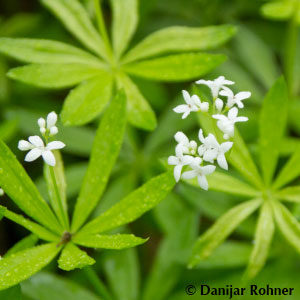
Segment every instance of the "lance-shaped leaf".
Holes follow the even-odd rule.
[[[88,265],[92,265],[96,262],[95,261],[94,259],[87,255],[87,253],[79,249],[77,246],[70,242],[66,245],[62,251],[62,252],[58,261],[59,268],[63,269],[61,270],[69,271],[73,270],[77,268],[82,268]]]
[[[290,186],[292,187],[288,187],[276,192],[275,195],[278,198],[287,201],[293,202],[300,203],[300,186]]]
[[[105,58],[107,58],[107,55],[104,44],[100,36],[94,27],[89,17],[87,12],[78,0],[41,0],[42,3],[56,15],[68,30],[84,44],[87,48]]]
[[[107,103],[110,99],[112,90],[112,75],[105,71],[101,71],[96,77],[89,80],[83,82],[77,87],[70,92],[64,103],[63,109],[61,115],[62,120],[65,126],[72,125],[82,125],[90,121],[96,117],[104,108]]]
[[[254,199],[238,205],[232,208],[226,213],[218,219],[214,225],[210,228],[201,236],[195,244],[193,249],[193,253],[190,259],[189,267],[193,267],[206,258],[232,233],[239,224],[243,221],[257,209],[261,203],[261,199]]]
[[[94,234],[110,230],[133,221],[149,210],[156,206],[159,202],[163,200],[175,185],[175,181],[172,172],[167,172],[151,179],[139,188],[131,193],[104,213],[93,220],[83,227],[81,231],[82,234]]]
[[[181,52],[205,50],[216,48],[231,38],[236,33],[236,28],[231,25],[222,25],[218,26],[213,26],[198,28],[179,26],[168,27],[157,31],[148,36],[126,54],[123,60],[125,62],[129,62],[157,55],[173,52]]]
[[[288,97],[286,83],[282,77],[277,80],[264,99],[260,119],[260,138],[259,142],[260,150],[260,158],[263,175],[266,185],[271,183],[277,163],[281,141],[282,140],[286,124],[288,104]]]
[[[216,171],[214,173],[208,176],[207,177],[208,182],[210,191],[211,190],[213,190],[237,195],[253,197],[257,197],[260,192],[256,190],[246,183],[230,175]],[[188,183],[193,185],[197,187],[199,187],[199,185],[197,181],[197,178],[189,180],[184,180]]]
[[[28,230],[35,234],[40,238],[47,241],[55,241],[59,240],[59,237],[54,234],[38,224],[33,222],[26,218],[21,215],[16,214],[10,211],[4,207],[0,205],[0,210],[2,215],[6,217],[8,219],[22,226]]]
[[[97,204],[105,188],[111,171],[118,156],[122,144],[126,121],[126,97],[123,91],[120,91],[115,97],[106,111],[102,119],[96,134],[88,168],[82,184],[80,192],[76,205],[73,219],[72,230],[75,231],[82,225]]]
[[[42,88],[52,88],[56,89],[60,88],[64,88],[72,86],[97,75],[103,69],[98,69],[96,66],[94,67],[82,64],[76,64],[34,64],[16,68],[12,69],[8,72],[8,76],[13,79]]]
[[[19,284],[17,285],[12,287],[4,290],[0,291],[0,299],[3,300],[22,300],[23,296],[22,298],[21,286]]]
[[[38,236],[34,234],[31,234],[22,239],[18,242],[11,248],[5,253],[5,256],[10,256],[8,255],[14,254],[20,251],[22,251],[26,249],[34,247],[37,243],[39,239]]]
[[[184,81],[197,78],[209,72],[218,66],[226,60],[226,56],[217,54],[197,53],[187,53],[185,54],[176,54],[142,61],[125,65],[124,68],[127,72],[133,75],[150,79],[161,81]]]
[[[273,237],[275,227],[273,219],[273,212],[271,204],[269,202],[265,201],[260,210],[260,213],[257,224],[256,229],[253,249],[251,253],[247,269],[245,273],[245,279],[251,279],[255,277],[263,267],[267,259],[271,242]]]
[[[15,156],[7,146],[0,140],[0,186],[4,189],[6,193],[26,214],[53,231],[60,233],[61,231],[61,227],[54,215],[42,197],[22,166],[17,160]]]
[[[292,215],[288,209],[278,201],[272,201],[275,219],[278,226],[283,235],[290,244],[300,253],[300,225],[296,218]]]
[[[300,147],[298,147],[287,163],[284,166],[277,177],[276,178],[274,183],[273,184],[273,188],[277,189],[280,188],[296,178],[300,175]]]
[[[44,177],[46,181],[49,195],[50,203],[58,218],[61,223],[66,230],[69,226],[68,211],[67,205],[66,194],[66,181],[64,171],[63,161],[61,155],[59,151],[53,151],[56,160],[56,164],[53,168],[47,164],[44,164]]]
[[[40,270],[44,267],[57,255],[60,250],[60,247],[56,247],[56,243],[49,243],[51,244],[46,244],[25,250],[9,256],[0,260],[0,290],[6,289],[28,278]]]
[[[155,129],[156,125],[156,119],[155,114],[147,101],[141,93],[138,88],[130,78],[124,73],[120,73],[117,78],[119,88],[124,88],[127,96],[128,119],[130,123],[137,127],[150,131]]]
[[[126,234],[104,235],[87,235],[83,233],[79,233],[78,235],[75,235],[73,239],[74,243],[78,244],[85,247],[97,248],[110,249],[124,249],[132,247],[145,243],[149,239],[145,239],[137,237],[132,234]]]
[[[0,38],[0,52],[6,55],[21,61],[29,63],[50,64],[56,64],[79,63],[93,65],[101,64],[101,61],[96,57],[87,52],[75,47],[61,42],[48,40],[38,39],[12,38]]]
[[[138,5],[137,0],[112,0],[111,2],[113,13],[112,36],[112,40],[113,44],[114,52],[117,58],[121,56],[124,50],[126,50],[131,38],[135,31],[138,21]]]

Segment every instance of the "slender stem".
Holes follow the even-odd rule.
[[[86,267],[82,270],[84,271],[86,276],[90,282],[93,286],[95,290],[103,300],[114,300],[105,286],[92,267]]]
[[[61,199],[55,176],[54,169],[53,167],[49,166],[50,173],[51,179],[53,183],[56,196],[56,197],[58,200],[58,206],[60,214],[60,216],[58,216],[62,219],[63,225],[67,228],[65,229],[69,229],[69,222],[68,218],[67,213],[64,208],[63,206],[62,199]]]
[[[297,1],[295,4],[294,12],[290,20],[288,25],[286,42],[285,47],[285,70],[288,87],[289,93],[290,98],[293,98],[293,90],[294,82],[293,84],[294,76],[294,66],[296,53],[297,43],[298,32],[297,15],[299,5]]]

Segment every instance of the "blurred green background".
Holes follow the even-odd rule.
[[[238,286],[251,250],[255,221],[251,218],[240,226],[237,232],[206,261],[194,270],[187,270],[186,263],[192,246],[197,236],[204,231],[222,214],[243,199],[215,192],[208,192],[180,183],[173,192],[156,209],[129,226],[131,230],[141,237],[150,237],[150,241],[136,249],[120,251],[100,251],[93,253],[97,260],[96,269],[113,298],[119,300],[163,300],[200,299],[200,295],[187,296],[184,288],[190,283],[197,287],[202,283],[221,288],[226,284]],[[249,118],[248,124],[239,128],[255,158],[258,126],[258,114],[264,95],[278,77],[286,71],[290,26],[289,20],[268,20],[261,15],[261,7],[267,1],[255,0],[250,1],[242,0],[140,0],[140,22],[132,44],[135,44],[148,34],[158,29],[173,25],[202,26],[225,24],[235,24],[239,30],[231,41],[214,52],[227,54],[228,60],[205,78],[212,78],[222,75],[236,82],[237,90],[250,90],[253,97],[247,103],[247,108],[244,112]],[[112,205],[149,178],[163,170],[160,159],[172,154],[174,147],[173,135],[178,130],[195,135],[199,126],[197,119],[192,117],[184,121],[171,111],[181,100],[180,90],[191,88],[191,83],[162,84],[139,79],[135,81],[150,102],[158,118],[158,127],[152,132],[147,132],[128,126],[123,147],[105,195],[94,214],[98,214]],[[5,76],[8,69],[19,64],[0,55],[0,136],[23,161],[23,155],[17,149],[17,141],[37,131],[36,119],[53,110],[60,112],[67,90],[52,91],[39,89],[10,80]],[[35,0],[0,0],[0,36],[42,38],[64,41],[76,45],[75,41],[55,18]],[[22,284],[23,299],[40,300],[55,299],[99,299],[88,273],[83,270],[68,273],[61,271],[53,263],[44,273],[40,273]],[[67,145],[63,152],[68,182],[69,205],[72,210],[86,167],[98,120],[86,126],[61,128],[61,138]],[[285,243],[281,243],[282,238],[279,234],[275,238],[268,263],[255,281],[262,287],[267,283],[275,287],[295,287],[295,295],[278,297],[282,299],[300,299],[300,281],[299,277],[300,257]],[[287,74],[291,100],[287,138],[281,149],[282,154],[280,166],[286,161],[286,157],[298,146],[300,133],[300,103],[299,99],[300,79],[300,38],[295,43],[292,75]],[[8,249],[28,233],[10,221],[2,220],[0,224],[0,255],[4,254]],[[47,196],[45,184],[42,177],[42,160],[31,164],[25,164],[27,171],[36,182],[43,195]],[[109,4],[104,1],[103,10],[107,23],[111,21]],[[18,210],[7,197],[2,197],[0,203],[12,209]],[[93,18],[94,11],[92,1],[84,0],[84,4]],[[228,299],[223,296],[212,296],[211,299]],[[20,299],[13,295],[8,299]],[[249,299],[246,295],[240,299]]]

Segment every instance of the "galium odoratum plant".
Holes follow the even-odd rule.
[[[0,185],[8,196],[27,215],[32,219],[25,218],[0,205],[0,215],[24,227],[32,233],[14,246],[0,262],[0,290],[10,287],[26,279],[41,269],[51,261],[61,252],[58,261],[59,268],[67,271],[91,265],[96,262],[87,253],[78,247],[85,247],[111,249],[122,249],[136,246],[147,241],[132,234],[107,234],[111,230],[133,221],[159,203],[173,187],[175,183],[171,172],[164,173],[150,180],[103,213],[88,222],[87,219],[96,206],[104,191],[112,169],[121,148],[126,124],[126,97],[124,92],[120,91],[107,108],[102,118],[96,134],[88,166],[70,223],[66,195],[66,184],[62,158],[58,150],[52,151],[54,141],[48,143],[48,138],[57,132],[55,128],[56,115],[52,113],[48,114],[47,121],[39,118],[38,123],[46,145],[42,144],[42,140],[37,138],[29,138],[29,142],[21,141],[18,146],[22,150],[30,150],[26,157],[26,161],[31,161],[35,158],[42,156],[45,162],[44,167],[44,176],[47,183],[49,195],[49,205],[42,197],[22,166],[8,147],[0,140]],[[44,241],[41,245],[35,246],[38,240]]]
[[[156,117],[150,105],[130,76],[135,76],[157,81],[164,81],[168,82],[183,81],[196,78],[210,71],[222,63],[225,59],[225,55],[205,53],[199,51],[214,49],[226,42],[235,34],[235,26],[225,25],[196,28],[181,26],[174,26],[162,29],[151,34],[135,46],[128,49],[129,44],[137,28],[138,20],[138,0],[111,0],[112,14],[112,36],[109,38],[103,17],[99,0],[94,0],[95,13],[99,30],[95,28],[86,10],[78,0],[41,0],[42,4],[51,11],[86,49],[86,51],[62,42],[41,39],[5,38],[0,38],[0,52],[4,54],[30,64],[10,70],[8,74],[9,77],[38,87],[54,89],[76,86],[68,95],[64,104],[61,116],[64,125],[82,125],[92,120],[100,114],[110,99],[115,85],[125,90],[128,100],[128,120],[135,126],[148,130],[153,130],[156,125]]]
[[[197,142],[188,138],[184,133],[179,131],[175,135],[175,139],[177,143],[175,150],[177,156],[170,156],[167,162],[171,165],[175,165],[174,170],[174,176],[177,183],[181,178],[186,179],[191,179],[197,177],[199,186],[204,190],[208,190],[208,184],[206,176],[212,174],[216,168],[214,164],[215,160],[222,169],[228,170],[228,166],[225,155],[233,146],[233,142],[227,141],[220,143],[211,131],[205,138],[201,128],[198,135],[201,145],[198,146]],[[201,112],[206,114],[209,118],[217,120],[216,125],[222,131],[224,140],[228,140],[234,136],[234,129],[235,123],[248,121],[248,117],[238,116],[238,108],[244,108],[243,101],[251,96],[251,92],[240,92],[235,95],[227,86],[235,83],[226,79],[223,75],[214,80],[199,80],[195,83],[207,85],[210,88],[212,97],[212,102],[201,101],[198,95],[190,95],[187,91],[183,90],[183,96],[186,104],[182,104],[174,108],[175,113],[182,113],[182,119],[186,118],[191,112]],[[224,106],[224,101],[220,98],[222,95],[227,98]],[[182,173],[183,168],[189,168],[189,170]]]
[[[189,267],[193,267],[210,256],[213,251],[248,217],[258,210],[258,217],[255,232],[252,252],[249,258],[248,266],[244,276],[245,280],[253,279],[263,267],[267,260],[271,243],[274,235],[275,227],[277,227],[288,242],[300,253],[300,224],[288,208],[290,203],[300,203],[300,185],[285,186],[299,177],[300,173],[300,152],[297,148],[282,169],[277,172],[276,168],[279,156],[280,146],[283,141],[287,119],[288,103],[288,96],[287,87],[284,79],[279,77],[264,99],[260,115],[258,148],[259,152],[259,170],[236,127],[232,139],[233,144],[227,159],[239,174],[239,178],[227,173],[216,171],[208,177],[210,189],[250,199],[244,201],[232,208],[217,220],[214,225],[201,235],[194,245],[193,252],[190,259]],[[224,134],[222,126],[216,127],[211,117],[199,112],[199,120],[202,127],[206,132],[213,133],[219,140]],[[198,186],[197,180],[185,180],[190,184]]]

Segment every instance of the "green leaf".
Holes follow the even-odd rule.
[[[249,261],[247,269],[245,273],[245,279],[252,279],[258,274],[265,264],[267,259],[274,232],[275,227],[273,219],[273,212],[272,207],[269,202],[265,201],[260,210],[260,214],[258,220],[255,234],[254,245]]]
[[[273,188],[278,189],[290,182],[296,178],[300,175],[300,147],[298,147],[287,163],[284,166],[281,170],[279,174],[276,178],[274,183],[273,184]]]
[[[4,207],[0,205],[0,210],[3,215],[8,219],[22,226],[30,231],[39,237],[40,239],[48,241],[58,241],[59,237],[38,224],[33,222],[26,218],[21,215],[16,214],[10,211]]]
[[[223,192],[236,195],[246,196],[253,197],[257,197],[260,192],[256,190],[246,183],[243,182],[236,178],[221,172],[215,171],[215,172],[207,177],[207,178],[209,185],[209,189],[212,190]],[[184,180],[188,183],[193,185],[194,186],[199,187],[199,185],[196,178],[191,180]]]
[[[214,49],[226,42],[236,33],[236,27],[229,25],[222,25],[218,26],[212,26],[196,28],[181,26],[174,26],[165,28],[152,33],[126,54],[123,61],[127,63],[133,61],[142,59],[153,56],[160,55],[172,52],[181,52],[205,50]]]
[[[18,252],[35,246],[39,239],[37,235],[33,234],[30,234],[18,242],[11,248],[6,252],[5,256],[9,256],[10,255]]]
[[[300,203],[300,186],[290,186],[292,187],[288,187],[276,192],[275,195],[277,198],[288,201],[293,202]]]
[[[288,0],[286,1],[273,1],[265,4],[261,7],[261,11],[264,16],[271,19],[280,20],[284,20],[288,19],[292,17],[295,11],[295,6],[297,2],[298,1]]]
[[[268,185],[271,183],[276,166],[279,154],[279,146],[281,143],[285,129],[287,119],[288,99],[287,88],[284,80],[281,76],[274,84],[264,99],[260,117],[260,138],[259,142],[260,148],[260,158],[263,174],[264,181]]]
[[[112,91],[112,76],[107,72],[103,71],[102,74],[87,81],[82,82],[81,84],[70,92],[65,101],[61,115],[62,120],[65,126],[74,125],[82,125],[92,120],[99,114],[102,112],[105,106],[110,99]]]
[[[23,299],[20,285],[17,285],[2,291],[0,291],[0,299],[3,300],[21,300]]]
[[[138,62],[124,65],[124,70],[133,75],[149,79],[161,81],[184,81],[194,79],[208,73],[226,60],[226,56],[218,54],[196,53],[187,53],[185,54],[175,54],[162,57],[145,60]]]
[[[53,209],[60,222],[66,230],[69,226],[68,211],[67,205],[66,192],[66,181],[64,171],[63,161],[61,155],[59,151],[53,151],[56,160],[56,164],[53,168],[47,164],[44,164],[44,177],[47,184],[50,202]]]
[[[277,201],[272,201],[273,208],[276,222],[279,228],[283,235],[290,244],[300,253],[300,225],[297,220],[289,211],[286,207],[279,202]]]
[[[104,191],[110,174],[121,148],[126,124],[126,97],[123,91],[120,91],[112,101],[109,107],[105,113],[98,128],[94,142],[89,164],[87,172],[84,178],[76,205],[73,219],[72,230],[75,231],[81,226],[95,207]]]
[[[44,272],[40,272],[28,280],[22,283],[22,293],[31,299],[36,300],[52,300],[56,299],[73,300],[99,300],[101,299],[90,292],[90,291],[72,281],[67,279],[63,277]]]
[[[167,172],[151,179],[142,186],[131,193],[100,216],[96,218],[83,227],[81,231],[82,234],[95,234],[110,230],[133,221],[149,210],[156,206],[159,202],[163,200],[175,185],[175,181],[172,172]]]
[[[190,259],[189,267],[193,267],[206,258],[211,255],[215,248],[216,248],[234,231],[236,227],[257,209],[261,203],[261,199],[255,199],[243,203],[236,206],[232,208],[226,213],[217,220],[215,224],[211,227],[199,238],[195,244],[193,249],[193,253]]]
[[[87,235],[83,233],[79,233],[72,239],[75,243],[85,247],[96,248],[111,249],[115,249],[119,250],[134,247],[140,245],[146,242],[149,239],[145,239],[137,237],[132,234],[126,234],[104,235]]]
[[[21,61],[29,63],[48,64],[58,64],[79,63],[91,65],[95,65],[99,64],[102,65],[100,60],[89,53],[84,51],[80,49],[61,42],[48,40],[38,39],[12,38],[0,38],[0,52],[6,55]]]
[[[89,17],[87,12],[78,0],[41,0],[42,3],[57,16],[67,29],[84,44],[87,48],[103,57],[103,58],[107,58],[107,55],[104,44],[99,34],[94,27]]]
[[[130,78],[124,73],[120,73],[117,78],[119,88],[124,88],[125,92],[126,92],[127,98],[128,119],[131,124],[142,129],[151,131],[155,129],[156,125],[156,119],[155,114],[147,101],[141,93],[138,88]]]
[[[9,256],[0,260],[0,290],[6,289],[20,282],[25,280],[31,276],[36,273],[44,267],[57,255],[60,250],[60,247],[56,247],[56,243],[49,243],[51,244],[46,244],[25,250]]]
[[[76,268],[80,268],[80,269],[88,265],[93,265],[95,262],[95,260],[89,256],[88,256],[86,252],[81,250],[75,245],[73,243],[69,243],[63,248],[62,252],[58,261],[59,268],[66,271],[70,271],[76,269]]]
[[[28,215],[40,223],[57,233],[61,233],[61,227],[56,218],[42,197],[22,166],[17,160],[15,156],[7,146],[0,140],[0,185],[14,202]]]
[[[104,254],[103,267],[105,273],[108,280],[109,285],[114,294],[116,300],[138,300],[139,292],[139,288],[140,284],[138,259],[137,252],[135,248],[131,248],[120,251],[108,251]],[[118,266],[124,266],[121,268]]]
[[[138,5],[137,0],[112,0],[111,2],[113,13],[112,35],[112,39],[115,56],[119,58],[127,47],[133,34],[134,34],[138,21]]]
[[[102,72],[102,69],[98,69],[97,66],[93,67],[86,65],[72,63],[74,64],[34,64],[16,68],[12,69],[8,72],[8,76],[13,79],[32,85],[43,88],[51,88],[56,89],[69,87],[77,84],[94,76],[98,75],[99,71]]]

